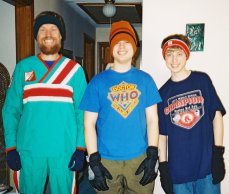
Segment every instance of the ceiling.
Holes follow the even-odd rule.
[[[105,17],[103,14],[102,9],[105,4],[105,0],[73,0],[77,7],[78,7],[94,21],[97,25],[102,24],[110,24],[110,20],[112,21],[125,20],[129,21],[131,23],[137,24],[141,24],[142,22],[142,0],[116,0],[115,3],[116,9],[116,13],[114,17],[110,18]]]
[[[102,9],[105,4],[105,0],[62,0],[70,4],[74,9],[76,11],[83,16],[89,19],[94,25],[99,26],[102,24],[109,24],[112,22],[120,20],[126,20],[133,24],[137,25],[141,25],[142,23],[142,1],[144,0],[115,0],[116,12],[115,16],[111,18],[108,18],[103,15]],[[3,0],[11,4],[15,5],[15,3],[21,4],[23,5],[27,5],[31,4],[34,0]]]

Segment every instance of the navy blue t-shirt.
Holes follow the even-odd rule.
[[[213,128],[213,121],[216,111],[221,111],[223,116],[226,112],[208,75],[202,72],[192,71],[189,77],[182,81],[178,82],[174,82],[170,79],[163,85],[159,91],[162,99],[162,102],[158,104],[159,123],[160,129],[160,134],[168,136],[168,155],[169,169],[174,183],[177,184],[193,181],[200,179],[211,173],[211,167],[212,149],[214,141]]]

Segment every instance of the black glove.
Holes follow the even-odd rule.
[[[82,148],[77,148],[73,154],[69,163],[68,168],[72,171],[77,171],[77,172],[81,170],[83,168],[85,160],[85,150]]]
[[[224,152],[224,147],[222,146],[215,146],[213,147],[212,164],[212,175],[213,179],[212,183],[214,184],[218,184],[219,183],[224,179],[225,175],[225,165],[223,156]]]
[[[19,153],[16,151],[16,149],[15,149],[13,150],[12,150],[8,152],[7,151],[7,155],[6,160],[9,167],[11,169],[15,171],[17,171],[21,169],[21,162]]]
[[[157,169],[155,172],[155,168],[158,158],[158,148],[153,146],[149,146],[146,152],[147,156],[142,162],[135,173],[135,175],[139,175],[143,170],[144,172],[144,174],[141,180],[140,179],[140,184],[143,186],[154,181],[156,179],[157,175]]]
[[[163,189],[166,194],[173,194],[173,185],[171,177],[169,173],[168,166],[168,162],[166,161],[164,162],[160,162],[159,165],[160,177],[161,185]]]
[[[112,178],[112,176],[106,168],[102,165],[101,160],[100,154],[98,152],[94,152],[96,153],[91,154],[89,158],[89,165],[95,176],[96,177],[92,180],[90,180],[91,185],[96,189],[99,191],[105,191],[109,189],[109,188],[106,182],[106,178],[111,180]]]

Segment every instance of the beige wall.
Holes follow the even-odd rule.
[[[229,21],[228,23],[229,14],[228,10],[229,4],[228,0],[215,1],[211,0],[204,0],[200,1],[198,0],[186,1],[182,0],[170,1],[165,0],[159,1],[143,0],[143,48],[142,69],[150,73],[153,77],[159,87],[169,78],[170,74],[165,65],[161,53],[160,45],[163,38],[168,35],[175,33],[185,33],[186,23],[205,23],[205,39],[204,52],[191,52],[191,57],[188,62],[187,67],[190,69],[204,71],[209,74],[212,79],[218,93],[226,109],[229,110],[229,84],[227,84],[229,81],[229,61],[227,61],[229,40]],[[225,158],[227,172],[229,168],[229,155],[228,151],[229,145],[229,118],[227,114],[224,118],[225,126],[225,130],[224,143],[226,147]],[[229,187],[229,173],[227,173],[222,185],[222,194],[228,193]],[[159,179],[158,177],[156,184],[155,193],[160,194],[164,193],[160,187]]]
[[[0,22],[1,26],[0,35],[0,62],[4,64],[8,70],[10,74],[11,75],[12,75],[16,62],[16,46],[15,27],[15,7],[3,1],[0,1]]]

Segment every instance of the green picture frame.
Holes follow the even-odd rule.
[[[205,24],[203,23],[197,23],[195,24],[186,24],[186,35],[189,39],[191,43],[191,46],[190,51],[204,51],[204,40]]]

